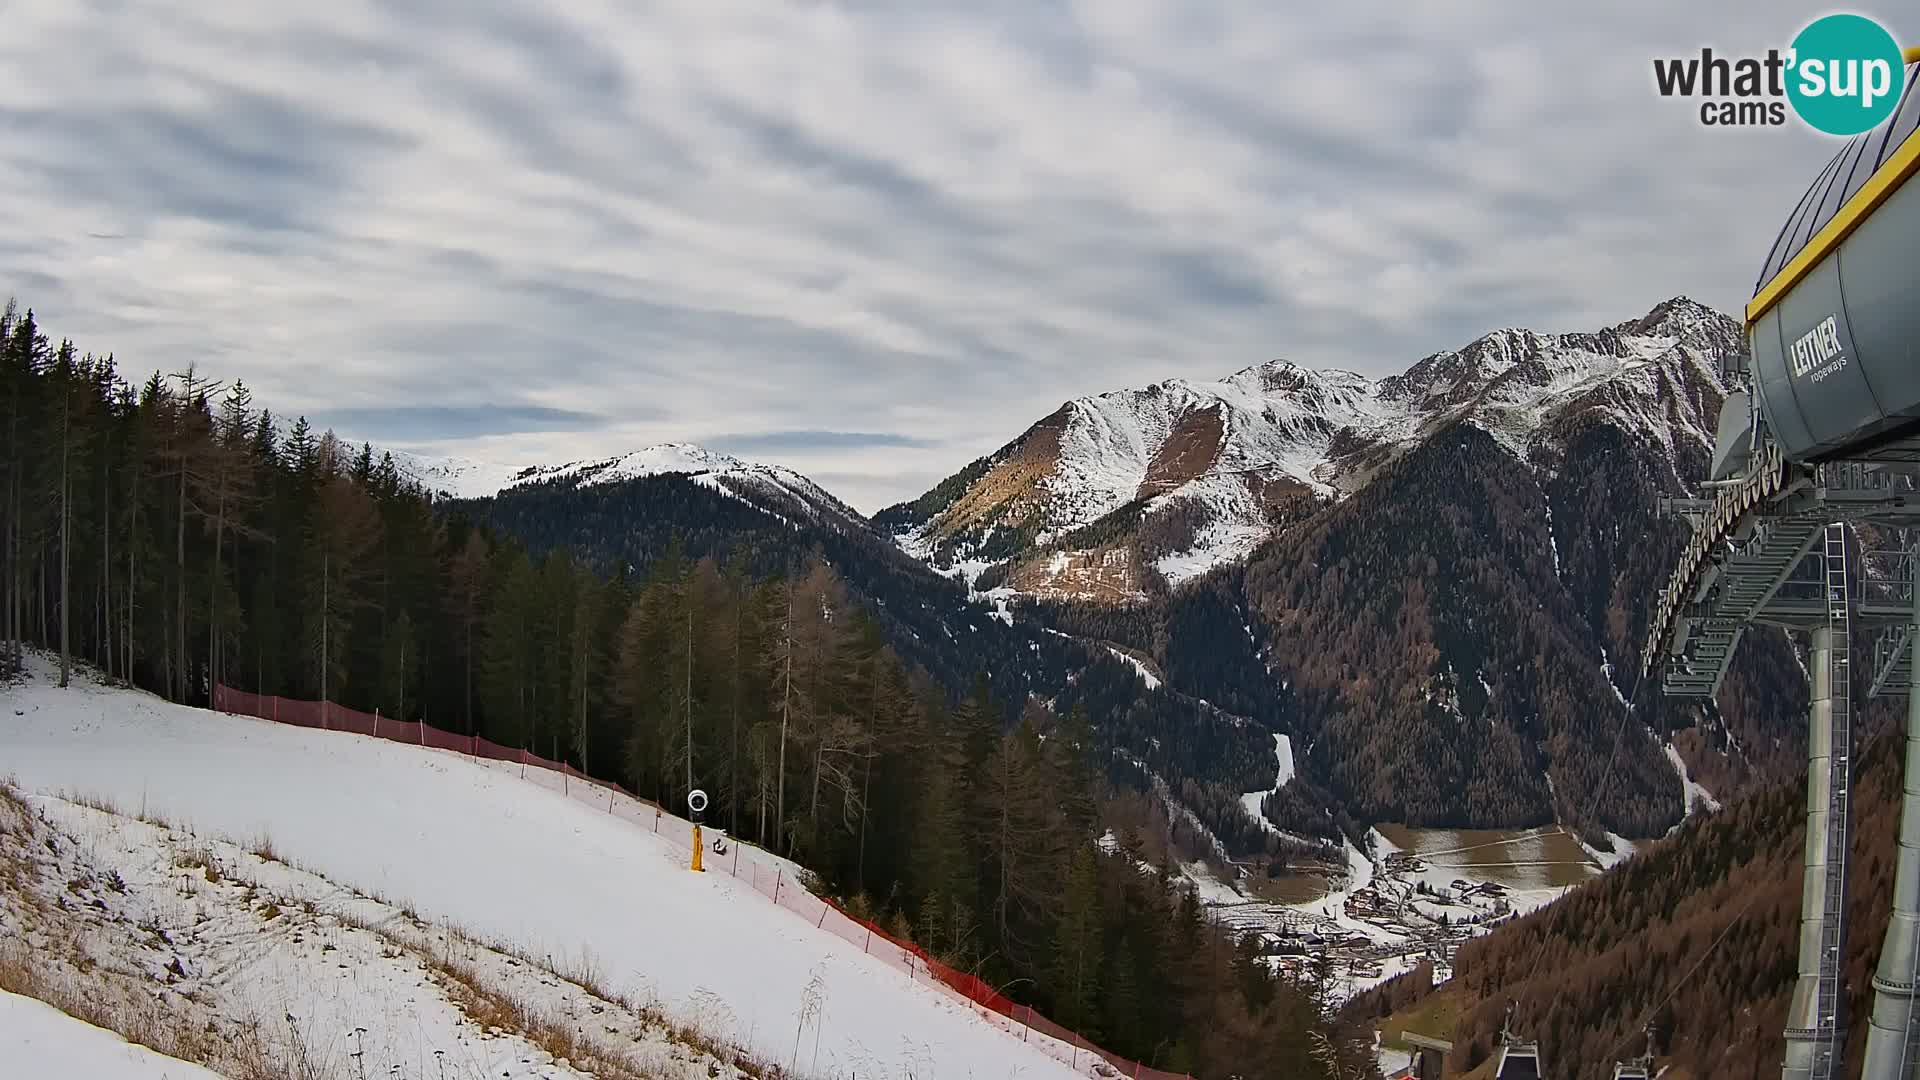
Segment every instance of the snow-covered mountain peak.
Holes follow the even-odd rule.
[[[864,521],[859,514],[803,475],[787,467],[751,462],[692,443],[671,442],[651,445],[620,454],[553,465],[511,466],[458,458],[438,458],[396,453],[394,458],[404,473],[431,490],[452,498],[487,498],[535,484],[558,484],[584,488],[604,486],[658,476],[682,476],[784,518],[833,516],[852,522]]]
[[[651,445],[612,457],[571,462],[556,466],[536,466],[516,478],[514,484],[566,480],[584,486],[612,483],[649,476],[678,474],[694,476],[712,473],[730,473],[770,467],[753,465],[731,456],[690,443],[674,442]]]
[[[1372,388],[1372,382],[1358,373],[1342,369],[1319,369],[1306,367],[1287,359],[1281,358],[1244,368],[1221,381],[1226,385],[1264,394],[1295,392],[1319,393],[1328,392],[1366,393]]]
[[[489,496],[518,481],[534,471],[533,467],[455,456],[424,455],[395,449],[391,454],[401,475],[431,492],[450,498],[476,498]]]
[[[893,508],[876,519],[901,533],[907,549],[935,560],[977,564],[1023,559],[1010,578],[1014,589],[1133,596],[1149,575],[1128,561],[1148,557],[1170,582],[1248,553],[1298,498],[1339,499],[1364,485],[1380,467],[1439,431],[1463,422],[1483,428],[1524,462],[1548,450],[1582,417],[1613,423],[1672,453],[1677,443],[1709,440],[1723,387],[1717,370],[1743,346],[1737,323],[1689,299],[1676,296],[1639,318],[1589,333],[1545,333],[1523,328],[1497,329],[1459,348],[1429,354],[1398,375],[1374,381],[1352,371],[1309,368],[1286,359],[1267,360],[1210,383],[1176,379],[1074,399],[1014,441],[913,504]],[[1123,546],[1130,534],[1151,538],[1136,549]]]
[[[1682,295],[1662,302],[1641,318],[1619,324],[1613,328],[1615,332],[1628,336],[1668,336],[1677,339],[1704,336],[1717,340],[1724,336],[1729,320],[1719,312],[1686,296]]]

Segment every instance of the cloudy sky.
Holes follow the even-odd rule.
[[[1691,107],[1653,94],[1651,57],[1780,47],[1819,9],[1773,0],[1276,4],[1266,0],[630,0],[260,3],[253,0],[13,0],[0,8],[0,291],[34,307],[51,330],[140,372],[186,365],[252,384],[260,402],[380,444],[508,462],[568,460],[678,438],[802,469],[865,510],[917,493],[1073,396],[1171,377],[1212,378],[1276,356],[1381,375],[1498,326],[1591,330],[1683,292],[1732,312],[1748,294],[1773,232],[1830,147],[1799,128],[1709,132]]]

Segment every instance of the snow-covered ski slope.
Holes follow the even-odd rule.
[[[81,1078],[88,1080],[217,1080],[219,1074],[127,1042],[119,1035],[77,1020],[35,999],[0,991],[0,1076],[14,1077]]]
[[[710,853],[711,873],[688,872],[683,849],[576,790],[570,796],[521,778],[513,766],[343,733],[308,730],[176,706],[144,694],[81,682],[64,692],[38,679],[0,689],[0,770],[29,792],[99,795],[147,815],[246,842],[265,836],[288,862],[531,955],[591,961],[610,987],[642,999],[656,996],[670,1014],[712,1022],[713,1001],[723,1002],[733,1021],[732,1039],[768,1061],[796,1063],[802,1076],[1075,1076],[1057,1044],[1024,1041],[1020,1026],[979,1011],[939,986],[911,976],[768,899],[749,882],[746,864],[737,879]],[[1077,1054],[1080,1076],[1092,1065],[1085,1051]]]

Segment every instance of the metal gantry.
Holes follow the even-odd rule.
[[[1920,643],[1920,615],[1916,615],[1915,544],[1903,538],[1896,553],[1865,551],[1863,525],[1920,535],[1920,500],[1913,466],[1842,461],[1810,466],[1784,461],[1762,431],[1745,472],[1717,485],[1708,498],[1668,500],[1668,508],[1685,514],[1696,529],[1655,609],[1642,669],[1671,696],[1709,698],[1716,694],[1747,627],[1768,625],[1807,634],[1810,688],[1807,830],[1796,985],[1788,1013],[1785,1080],[1834,1080],[1847,1075],[1846,911],[1856,693],[1909,694],[1909,771],[1893,919],[1875,983],[1876,1001],[1866,1063],[1869,1080],[1913,1080],[1920,1057],[1920,1024],[1911,1022],[1920,967],[1920,702],[1914,691],[1915,649]],[[1856,685],[1854,633],[1873,631],[1872,670]],[[1891,557],[1892,570],[1875,573]]]

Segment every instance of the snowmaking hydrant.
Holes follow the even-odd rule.
[[[708,797],[702,789],[694,789],[688,792],[687,800],[692,826],[692,852],[690,869],[695,872],[705,872],[702,863],[703,847],[701,826],[709,803]]]

